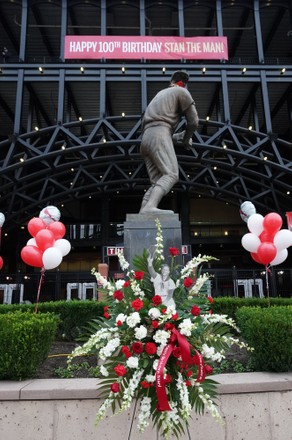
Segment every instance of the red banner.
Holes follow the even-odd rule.
[[[141,59],[164,60],[177,60],[184,59],[188,60],[192,59],[203,60],[212,59],[217,60],[228,60],[227,37],[156,37],[122,36],[65,36],[65,48],[64,53],[65,59]]]

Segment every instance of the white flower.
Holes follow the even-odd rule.
[[[140,327],[135,328],[135,335],[136,339],[141,340],[147,336],[147,329],[146,327],[141,325]]]
[[[156,378],[155,375],[151,375],[149,374],[145,376],[145,380],[149,383],[151,383],[155,382]]]
[[[138,428],[140,432],[143,432],[148,425],[149,425],[149,421],[151,417],[151,398],[144,396],[141,402],[140,409],[140,410],[138,418]]]
[[[116,319],[116,323],[119,321],[123,323],[124,323],[127,317],[125,314],[121,313],[117,315]]]
[[[152,366],[155,371],[156,371],[158,366],[159,361],[157,358],[153,363],[153,365]]]
[[[128,358],[126,363],[129,368],[136,368],[134,369],[138,368],[138,359],[139,358],[135,357],[132,356]]]
[[[133,312],[133,313],[129,315],[126,319],[126,323],[127,323],[129,327],[134,328],[141,320],[140,316],[138,312]]]
[[[101,348],[100,352],[99,353],[100,358],[104,360],[105,359],[109,357],[113,354],[117,347],[119,347],[120,343],[120,339],[119,338],[115,338],[113,339],[108,341],[108,342],[105,347]]]
[[[162,345],[166,345],[168,341],[170,335],[169,332],[168,332],[164,330],[157,330],[153,338],[155,342],[160,344]]]
[[[154,307],[150,309],[149,308],[148,314],[151,318],[152,319],[156,319],[160,317],[161,315],[161,313],[159,309],[155,307]]]
[[[182,334],[186,336],[191,336],[192,324],[192,322],[190,318],[186,318],[188,319],[184,319],[179,325],[179,326],[181,333]]]
[[[108,372],[107,368],[102,365],[100,367],[100,373],[103,374],[101,375],[105,377],[109,376],[109,372]]]
[[[116,290],[119,290],[123,288],[125,281],[122,279],[118,279],[120,280],[117,280],[115,284],[116,286]]]

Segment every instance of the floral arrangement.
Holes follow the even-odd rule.
[[[149,272],[149,253],[145,250],[142,256],[134,257],[134,266],[138,270],[129,270],[129,264],[119,252],[119,262],[126,275],[125,280],[110,281],[101,276],[95,269],[92,270],[104,295],[106,302],[103,317],[91,323],[92,333],[84,344],[76,348],[68,358],[69,369],[73,357],[89,354],[97,354],[99,361],[99,389],[105,400],[99,409],[96,418],[97,425],[105,416],[109,408],[114,412],[127,410],[135,398],[140,400],[138,423],[139,429],[142,433],[152,420],[164,438],[174,435],[178,438],[187,424],[193,408],[198,413],[203,413],[206,408],[216,419],[221,420],[216,404],[216,382],[209,378],[213,370],[212,365],[224,358],[226,350],[234,343],[241,345],[238,339],[233,337],[237,329],[233,320],[224,315],[212,314],[213,298],[207,295],[206,282],[209,278],[208,274],[201,274],[201,265],[214,257],[200,255],[192,259],[181,270],[176,263],[176,257],[180,254],[177,248],[170,248],[170,277],[174,282],[173,298],[176,307],[164,306],[162,297],[154,291],[153,280]],[[163,237],[160,222],[156,220],[157,232],[153,267],[158,274],[164,264],[163,247]]]

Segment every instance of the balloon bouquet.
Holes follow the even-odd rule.
[[[31,237],[21,251],[21,257],[23,262],[31,266],[41,268],[41,276],[38,289],[36,305],[36,312],[37,312],[41,286],[43,283],[45,270],[53,269],[60,265],[63,259],[71,250],[71,245],[69,241],[63,238],[66,232],[66,229],[63,223],[59,221],[61,216],[59,209],[54,206],[48,206],[40,212],[39,217],[32,218],[28,223],[27,227]]]
[[[245,221],[249,230],[242,238],[241,242],[244,249],[250,252],[252,259],[258,263],[263,264],[266,268],[267,291],[269,292],[267,275],[268,271],[268,266],[275,266],[284,262],[288,256],[288,252],[287,248],[292,245],[292,232],[288,229],[281,229],[282,225],[282,218],[278,213],[272,212],[268,214],[264,217],[256,212],[254,205],[249,201],[245,201],[240,207],[240,215],[243,221]]]

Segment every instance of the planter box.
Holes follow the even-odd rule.
[[[96,428],[95,423],[95,414],[102,401],[98,398],[97,379],[46,379],[44,380],[29,380],[21,382],[0,381],[0,424],[1,440],[104,440],[157,440],[156,431],[149,426],[142,435],[137,431],[135,416],[136,402],[130,410],[113,417],[109,414]],[[179,440],[292,440],[292,373],[239,373],[213,376],[218,382],[220,412],[225,422],[223,427],[207,413],[203,416],[194,415],[190,422],[189,431]]]

